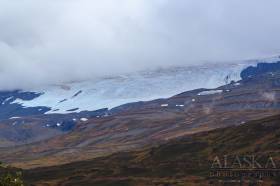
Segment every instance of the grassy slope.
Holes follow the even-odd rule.
[[[38,185],[62,185],[97,186],[120,185],[120,186],[133,185],[208,185],[209,181],[206,178],[209,172],[213,157],[217,155],[221,156],[226,154],[233,155],[249,154],[270,155],[274,157],[276,161],[280,161],[280,115],[271,117],[256,121],[252,121],[240,126],[224,128],[208,132],[199,133],[188,137],[177,139],[155,147],[142,149],[138,151],[118,153],[107,157],[94,159],[89,161],[83,161],[60,166],[29,170],[25,172],[25,179],[29,182]]]

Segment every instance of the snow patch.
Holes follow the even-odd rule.
[[[184,107],[184,105],[180,104],[178,105],[175,106],[177,107]]]
[[[89,120],[86,118],[80,118],[80,122],[81,121],[85,122]]]
[[[11,97],[10,97],[6,99],[2,102],[2,105],[6,104],[6,103],[14,98],[13,96]]]
[[[11,119],[20,119],[22,117],[10,117],[12,118],[8,118]]]
[[[211,95],[221,93],[224,91],[222,90],[210,90],[208,91],[204,91],[197,94],[197,95],[202,96],[207,95]]]

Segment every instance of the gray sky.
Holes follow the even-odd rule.
[[[36,86],[47,83],[58,83],[105,75],[116,74],[149,68],[162,67],[173,65],[195,65],[203,61],[223,61],[253,58],[272,55],[280,53],[280,21],[279,0],[168,0],[21,0],[0,0],[0,89],[10,89]]]

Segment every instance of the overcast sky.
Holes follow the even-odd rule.
[[[142,0],[0,0],[0,89],[9,89],[27,87],[47,83],[60,83],[66,81],[79,80],[98,76],[123,73],[147,68],[164,67],[172,65],[195,65],[207,61],[228,61],[253,58],[272,55],[280,53],[280,0]]]

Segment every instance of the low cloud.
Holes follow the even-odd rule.
[[[228,61],[266,56],[277,54],[280,50],[280,25],[279,21],[280,13],[278,9],[280,5],[280,0],[259,1],[251,0],[244,1],[238,0],[215,0],[207,2],[203,0],[106,0],[99,1],[95,0],[0,0],[0,89],[28,88],[45,84],[57,84],[67,81],[81,80],[106,75],[112,75],[158,67],[165,67],[175,65],[194,65],[207,61]]]

